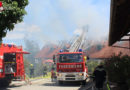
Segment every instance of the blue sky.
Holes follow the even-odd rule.
[[[89,26],[89,30],[86,37],[89,39],[98,40],[100,40],[108,37],[109,27],[110,7],[110,0],[29,0],[30,3],[29,4],[26,8],[27,14],[24,18],[23,22],[20,23],[16,25],[14,30],[8,33],[6,38],[4,38],[3,42],[7,43],[24,44],[24,40],[22,39],[26,38],[37,41],[42,47],[45,43],[55,43],[60,40],[69,40],[72,36],[81,32],[82,27],[86,26],[87,25]]]

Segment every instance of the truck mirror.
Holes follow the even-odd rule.
[[[53,55],[53,61],[55,64],[55,55]]]
[[[90,59],[88,55],[87,58],[88,61]]]
[[[87,60],[89,60],[89,56],[84,56],[85,63]]]

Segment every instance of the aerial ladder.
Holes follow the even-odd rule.
[[[76,52],[80,49],[84,49],[84,44],[86,40],[86,38],[87,30],[85,29],[83,29],[81,35],[77,37],[76,36],[74,40],[73,41],[73,42],[68,50],[70,51],[68,52]]]

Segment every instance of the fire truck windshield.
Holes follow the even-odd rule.
[[[59,57],[59,63],[70,63],[83,62],[82,54],[61,54]]]

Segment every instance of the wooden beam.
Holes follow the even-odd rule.
[[[124,35],[126,36],[130,36],[130,34],[126,34],[128,35]]]
[[[126,47],[118,46],[111,46],[113,47],[122,48],[126,49],[130,49],[130,47]]]
[[[119,41],[130,41],[130,39],[122,39]]]
[[[118,0],[117,3],[117,5],[120,5],[126,2],[126,0]]]

